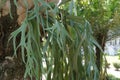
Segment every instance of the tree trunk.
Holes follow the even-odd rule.
[[[17,15],[16,7],[13,2],[15,0],[10,0],[11,5],[11,9],[12,19],[10,16],[10,14],[9,14],[5,16],[0,16],[0,80],[23,80],[24,70],[25,69],[20,57],[19,55],[17,58],[14,58],[12,57],[14,52],[12,42],[11,40],[8,44],[8,40],[10,36],[10,33],[14,31],[14,30],[18,28],[17,19],[18,16]],[[19,50],[18,53],[20,53]],[[19,41],[19,38],[18,39]]]
[[[104,49],[107,36],[107,31],[103,33],[101,33],[103,32],[99,33],[95,36],[97,41],[101,47],[104,52]],[[99,71],[101,71],[102,64],[101,66],[102,63],[102,60],[103,54],[100,49],[96,46],[96,64]]]

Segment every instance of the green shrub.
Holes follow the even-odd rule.
[[[120,66],[120,63],[113,63],[113,66],[117,69],[115,70],[119,70]]]
[[[112,75],[108,75],[107,79],[110,80],[120,80],[120,78],[117,78]]]

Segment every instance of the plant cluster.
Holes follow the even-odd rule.
[[[117,78],[112,75],[108,75],[107,79],[110,80],[120,80],[120,78]]]
[[[94,46],[96,46],[100,47],[94,38],[90,23],[84,18],[82,20],[81,16],[77,16],[78,10],[76,10],[78,0],[75,1],[71,0],[69,2],[62,4],[59,7],[53,4],[46,3],[44,0],[33,0],[34,6],[33,8],[29,9],[27,9],[25,16],[19,28],[13,32],[11,34],[10,40],[12,39],[13,40],[13,44],[15,55],[16,57],[18,52],[16,51],[21,50],[22,59],[26,67],[24,78],[27,78],[28,76],[32,79],[35,77],[36,80],[38,80],[42,79],[42,76],[46,76],[46,80],[84,80],[82,79],[89,80],[99,80],[99,72],[97,68],[96,63],[95,53]],[[19,34],[20,38],[20,41],[16,43],[16,39]],[[42,6],[39,6],[38,3],[42,3]],[[41,13],[42,10],[45,9],[44,12]],[[84,61],[84,66],[83,63],[83,59]],[[27,7],[27,3],[25,3],[26,5]],[[91,68],[92,65],[92,70]]]
[[[114,22],[119,22],[119,18],[117,19],[116,19],[119,15],[115,14],[116,13],[118,8],[116,8],[118,1],[116,0],[110,0],[106,1],[102,0],[98,1],[99,0],[4,0],[0,0],[0,2],[3,1],[4,4],[5,2],[6,7],[0,5],[1,9],[8,8],[4,10],[6,10],[11,11],[12,5],[10,5],[11,2],[13,1],[16,6],[17,12],[16,12],[18,16],[17,22],[19,23],[19,27],[13,32],[10,34],[10,38],[9,41],[11,40],[13,41],[14,55],[15,57],[18,56],[18,51],[20,51],[22,58],[23,61],[26,69],[25,70],[24,78],[30,77],[31,79],[36,78],[34,79],[38,80],[42,79],[42,76],[46,76],[46,80],[99,80],[99,79],[103,80],[105,76],[102,76],[98,73],[102,73],[102,65],[101,67],[102,62],[103,54],[102,54],[104,47],[108,30],[111,28],[111,24]],[[115,15],[117,15],[113,21],[113,22],[110,22],[111,18],[113,19]],[[61,1],[60,5],[56,4]],[[9,1],[9,6],[8,3],[7,1]],[[19,37],[19,40],[16,39]],[[10,15],[12,17],[11,12]],[[18,13],[21,12],[22,10],[22,13]],[[84,65],[83,63],[84,60]]]
[[[113,66],[116,68],[117,72],[120,68],[120,63],[113,63]]]

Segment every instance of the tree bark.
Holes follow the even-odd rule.
[[[17,58],[14,58],[12,57],[14,52],[12,42],[11,40],[8,44],[8,40],[10,36],[11,32],[12,32],[16,29],[18,28],[17,20],[18,16],[17,15],[16,6],[15,6],[13,1],[15,0],[10,0],[11,6],[11,11],[12,17],[11,19],[10,14],[4,16],[0,16],[0,80],[15,80],[15,79],[19,80],[23,80],[24,70],[25,69],[20,57],[19,55]],[[18,53],[20,53],[19,50]],[[19,42],[19,37],[18,40]]]
[[[104,52],[104,49],[107,36],[107,31],[106,31],[103,33],[101,32],[96,35],[95,36],[97,41],[101,47]],[[102,64],[101,66],[102,63],[102,60],[103,54],[99,48],[99,47],[96,46],[96,64],[99,71],[101,71]]]

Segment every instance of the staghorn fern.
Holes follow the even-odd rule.
[[[84,19],[81,20],[81,17],[76,15],[77,11],[77,9],[75,13],[74,10],[76,5],[77,6],[73,0],[72,0],[67,3],[61,4],[61,6],[60,7],[54,6],[45,2],[42,0],[33,0],[34,6],[35,7],[30,10],[28,10],[27,9],[25,18],[18,29],[11,33],[11,35],[10,39],[12,39],[14,48],[15,55],[17,55],[17,52],[18,48],[21,48],[21,53],[23,61],[26,65],[26,69],[24,77],[26,78],[28,75],[32,79],[34,76],[36,80],[40,80],[43,76],[45,76],[47,80],[99,80],[99,74],[95,61],[95,54],[94,47],[95,45],[99,46],[98,45],[93,36],[92,32],[91,27],[88,21]],[[21,36],[20,42],[17,46],[16,41],[16,37],[17,37],[19,33]],[[40,13],[44,7],[46,10],[42,13],[46,16],[42,16],[44,15]],[[67,4],[69,8],[64,9],[64,5],[65,5]],[[42,3],[42,6],[39,6],[38,3]],[[14,0],[15,4],[16,4],[17,0]]]

